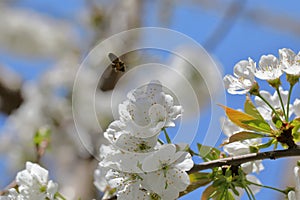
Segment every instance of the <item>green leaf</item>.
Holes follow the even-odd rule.
[[[273,119],[272,120],[275,125],[276,128],[279,129],[283,126],[283,123],[280,118],[279,120],[277,117],[273,117]]]
[[[254,105],[249,96],[246,96],[246,100],[244,105],[244,109],[245,113],[246,113],[252,116],[257,119],[262,120],[260,121],[265,121],[264,119]]]
[[[300,140],[300,131],[299,133],[300,125],[300,118],[296,118],[291,122],[291,126],[294,126],[292,130],[292,135],[295,142],[299,142]]]
[[[290,124],[295,127],[300,126],[300,118],[295,118]]]
[[[204,186],[208,184],[212,181],[210,177],[210,173],[197,172],[189,175],[190,180],[190,184],[185,191],[181,192],[180,193],[180,197],[197,189],[200,187]]]
[[[205,162],[215,160],[220,158],[221,151],[213,147],[207,146],[197,143],[198,150],[199,154],[198,152],[199,155]]]
[[[274,140],[275,139],[272,139],[270,140],[266,143],[258,145],[257,147],[260,149],[267,148],[271,146],[273,144]]]
[[[34,144],[36,145],[40,145],[41,143],[42,142],[47,140],[48,141],[50,140],[51,130],[47,128],[40,128],[35,134],[33,140]]]
[[[212,185],[213,185],[213,187],[217,188],[218,187],[225,184],[226,183],[226,179],[222,177],[223,178],[220,178],[214,181]]]
[[[265,135],[253,132],[243,131],[236,133],[229,137],[229,141],[225,144],[228,144],[234,142],[241,141],[249,139],[257,138],[270,137],[269,135]]]
[[[254,120],[250,120],[242,121],[243,124],[246,125],[248,130],[257,131],[257,132],[272,133],[272,130],[270,126],[267,122],[256,119]]]
[[[202,194],[201,200],[209,200],[214,193],[215,193],[217,189],[211,185],[207,187]]]

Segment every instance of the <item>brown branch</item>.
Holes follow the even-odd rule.
[[[20,89],[16,90],[15,91],[8,88],[0,81],[0,102],[1,100],[0,107],[0,112],[2,112],[8,115],[10,114],[22,104],[23,100],[23,98],[21,94],[21,90]],[[3,75],[1,74],[0,74],[1,76]]]
[[[203,45],[205,49],[210,50],[208,51],[213,52],[217,47],[226,37],[239,18],[239,15],[243,12],[246,2],[246,0],[235,0],[237,1],[232,1],[218,25],[213,32],[209,37],[204,43]]]
[[[190,174],[195,172],[222,166],[227,165],[240,165],[240,164],[252,161],[268,159],[274,160],[278,158],[289,157],[296,156],[300,156],[300,149],[298,145],[298,148],[289,149],[283,150],[279,150],[264,152],[256,153],[252,153],[244,155],[237,156],[225,158],[208,162],[203,163],[195,165],[194,166],[189,172]]]

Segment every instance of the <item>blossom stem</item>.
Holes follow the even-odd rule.
[[[289,109],[290,105],[289,107],[291,96],[291,95],[294,84],[290,84],[290,87],[288,96],[287,109],[287,119],[289,116]]]
[[[171,140],[165,128],[163,128],[164,133],[166,138],[167,143],[170,144],[171,144]]]
[[[271,109],[279,120],[283,123],[282,119],[280,117],[272,105],[262,96],[261,96],[260,92],[257,96],[263,100]]]
[[[286,121],[288,121],[288,116],[286,112],[285,113],[285,108],[282,98],[279,88],[277,86],[276,90],[278,94],[278,95],[282,108],[285,118]]]
[[[252,199],[248,190],[247,187],[244,188],[245,190],[249,200],[251,200]]]
[[[162,145],[165,143],[160,139],[158,139],[158,142]]]
[[[255,200],[256,200],[255,196],[252,191],[247,184],[245,188],[247,192],[248,189],[248,193],[249,192],[252,199]]]
[[[280,192],[284,194],[287,194],[286,191],[278,189],[279,188],[275,188],[270,186],[263,185],[249,181],[248,179],[247,181],[246,179],[247,183],[261,187],[274,190]]]

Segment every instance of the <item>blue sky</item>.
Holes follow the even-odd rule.
[[[232,74],[233,65],[240,60],[252,57],[257,62],[262,54],[278,54],[278,49],[285,47],[290,48],[297,52],[300,50],[300,37],[293,33],[284,29],[277,28],[277,29],[249,20],[246,16],[247,11],[259,8],[264,9],[278,16],[286,17],[290,17],[297,21],[300,17],[300,2],[296,0],[289,1],[275,0],[254,0],[247,1],[243,11],[230,30],[214,51],[210,52],[223,66],[225,74]],[[193,4],[185,4],[181,3],[175,7],[170,26],[167,27],[183,33],[191,37],[202,45],[213,32],[218,25],[221,19],[220,15],[215,12],[193,7]],[[75,20],[74,14],[79,11],[83,4],[83,0],[66,0],[62,1],[56,0],[45,0],[41,1],[29,0],[24,0],[18,3],[19,6],[37,10],[44,13],[60,18],[65,18]],[[41,73],[46,70],[45,66],[49,66],[50,61],[26,62],[21,59],[17,59],[13,56],[6,57],[3,53],[0,58],[12,66],[23,75],[24,79],[35,79]],[[283,178],[278,172],[284,167],[285,160],[263,162],[265,163],[265,169],[260,176],[260,180],[267,185],[273,185],[278,182]],[[143,26],[162,26],[157,16],[158,8],[156,4],[159,1],[145,1],[143,21]],[[228,106],[237,108],[242,106],[245,96],[236,96],[228,95]],[[277,193],[269,190],[258,193],[257,199],[272,199]],[[201,194],[201,189],[181,198],[184,199],[198,199]],[[300,19],[298,23],[293,25],[300,28]],[[0,115],[0,125],[3,120]],[[27,67],[34,65],[34,67]],[[224,3],[224,6],[228,5]]]

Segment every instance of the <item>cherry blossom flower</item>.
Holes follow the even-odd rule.
[[[145,159],[142,165],[142,169],[146,172],[143,177],[143,187],[148,190],[158,195],[163,199],[177,199],[180,191],[182,191],[186,189],[190,182],[189,177],[186,171],[190,170],[193,166],[193,162],[189,153],[181,151],[176,151],[176,146],[172,144],[166,144],[161,147],[160,150],[156,151]]]
[[[261,99],[257,97],[255,97],[255,102],[257,106],[257,109],[265,120],[270,121],[272,120],[272,116],[273,112],[271,108]],[[275,109],[276,110],[281,110],[282,112],[282,109],[279,97],[277,92],[275,91],[273,95],[272,95],[267,91],[260,91],[261,96],[263,96]],[[283,88],[281,87],[279,87],[279,91],[281,95],[282,100],[285,108],[286,108],[288,99],[288,91],[283,90]],[[290,108],[289,117],[293,114],[294,110],[292,105],[290,105]]]
[[[67,23],[41,14],[32,10],[23,9],[17,8],[13,8],[5,6],[0,6],[0,29],[2,33],[0,37],[0,44],[8,49],[18,53],[21,53],[25,55],[37,55],[47,57],[60,57],[71,50],[77,47],[77,35],[74,29]],[[29,22],[28,19],[32,19]]]
[[[251,89],[255,82],[254,75],[255,65],[256,65],[254,61],[250,58],[247,60],[249,61],[243,60],[237,63],[234,67],[234,76],[230,75],[226,75],[223,80],[226,88],[230,94],[246,94]]]
[[[140,176],[143,174],[127,173],[120,172],[113,170],[109,170],[106,176],[108,180],[109,185],[113,188],[116,188],[117,191],[116,194],[118,198],[123,200],[142,199],[142,200],[151,199],[149,193],[144,189],[141,186],[143,178]]]
[[[57,193],[58,189],[58,184],[53,182],[52,180],[48,181],[48,171],[37,164],[29,162],[27,162],[26,165],[26,169],[22,171],[18,172],[18,173],[16,177],[16,182],[18,186],[18,192],[15,188],[9,189],[9,193],[7,197],[6,198],[10,200],[40,200],[44,199],[55,200],[55,194]]]
[[[279,55],[282,67],[283,67],[283,71],[290,75],[299,76],[300,76],[300,51],[297,55],[290,49],[284,48],[279,50]]]
[[[104,192],[108,184],[105,178],[106,173],[109,171],[109,168],[102,165],[102,161],[98,164],[98,168],[95,170],[94,175],[94,184],[100,191]],[[100,154],[100,159],[102,160],[109,156],[119,152],[117,149],[116,149],[111,145],[102,145],[101,144],[99,156]]]
[[[281,65],[280,65],[278,60],[274,55],[268,54],[270,55],[263,55],[260,59],[259,64],[259,68],[255,70],[255,76],[260,79],[265,80],[273,80],[277,79],[283,74]]]
[[[300,171],[300,167],[298,166],[297,165],[294,169],[295,180],[296,184],[295,191],[290,191],[288,194],[288,200],[300,200],[300,175],[299,177]]]
[[[300,117],[300,99],[295,99],[294,104],[293,102],[293,107],[295,115],[298,117]]]
[[[124,130],[124,124],[120,121],[118,120],[111,123],[108,128],[104,134],[104,137],[110,141],[110,142],[118,148],[124,151],[135,152],[139,152],[141,153],[146,152],[153,151],[154,147],[158,144],[157,140],[157,136],[150,137],[146,138],[141,138],[135,137],[131,135],[127,132],[122,130],[122,127]]]
[[[136,137],[144,138],[151,137],[160,133],[161,129],[165,127],[174,126],[174,120],[180,116],[183,110],[181,106],[175,106],[174,103],[173,97],[164,93],[162,90],[162,85],[157,81],[151,81],[147,86],[146,90],[143,88],[139,88],[133,91],[128,94],[128,100],[119,105],[119,109],[120,119],[125,125],[124,130]]]
[[[232,156],[242,155],[250,153],[253,153],[250,151],[250,147],[253,146],[257,145],[261,143],[261,139],[260,138],[256,138],[254,139],[250,139],[242,141],[235,142],[224,145],[223,150],[228,154]],[[257,161],[249,162],[241,164],[241,166],[244,172],[248,174],[253,172],[260,173],[258,172],[264,169],[264,167],[261,161],[259,160]],[[223,133],[229,137],[234,134],[238,132],[245,130],[233,124],[230,120],[226,118],[227,119],[223,119]]]

